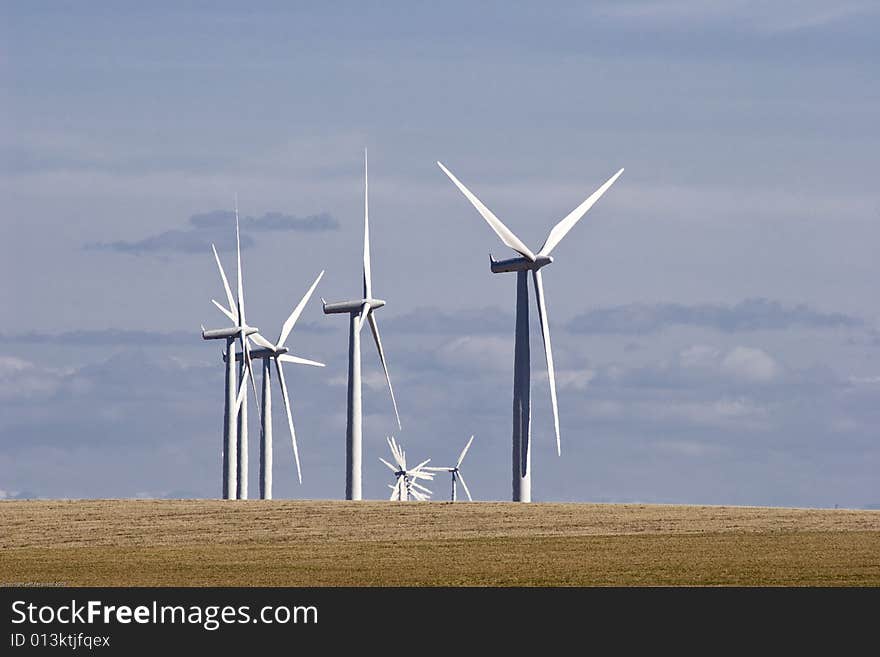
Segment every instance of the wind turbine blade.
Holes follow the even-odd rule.
[[[282,347],[309,300],[319,282],[324,274],[323,269],[284,323],[276,345],[274,346],[278,348]]]
[[[243,376],[238,382],[238,390],[236,398],[236,407],[238,411],[240,411],[243,401],[245,395],[247,390],[247,382]]]
[[[462,451],[459,457],[455,467],[459,468],[462,462],[474,439],[474,435],[472,435],[469,440],[465,447]]]
[[[212,250],[220,273],[230,310],[235,313],[237,313],[237,308],[229,282],[221,263],[215,246],[212,243]]]
[[[561,455],[560,433],[558,411],[554,366],[548,319],[545,301],[541,270],[537,269],[533,271],[534,282],[536,291],[536,297],[546,359],[555,430],[558,455]]]
[[[379,460],[387,466],[392,472],[396,473],[397,471],[398,470],[387,461],[380,457],[379,456]]]
[[[392,490],[391,494],[389,498],[389,501],[394,501],[397,496],[398,492],[398,485],[396,484],[394,485],[389,485],[389,486]]]
[[[470,493],[466,483],[460,472],[458,474],[458,479],[461,483],[466,493],[469,500],[469,501],[473,501],[473,500]]]
[[[417,488],[429,494],[432,494],[432,491],[424,486],[415,481],[414,481],[410,484],[415,488]]]
[[[248,374],[251,384],[261,429],[261,436],[263,427],[262,416],[262,410],[259,397],[257,391],[253,369],[253,362],[250,353],[249,338],[245,337],[243,342],[245,359]]]
[[[393,457],[398,465],[400,469],[405,469],[405,462],[403,458],[403,455],[395,440],[393,436],[387,439],[387,440],[392,452]]]
[[[232,324],[237,324],[237,320],[233,312],[228,309],[218,302],[212,298],[212,303],[225,315],[234,323]]]
[[[358,328],[358,332],[361,331],[366,321],[368,316],[371,312],[370,303],[364,303],[361,307],[359,314]]]
[[[504,244],[531,260],[534,261],[536,258],[535,254],[469,190],[442,164],[439,160],[437,163],[440,167],[477,210],[493,230],[499,237]]]
[[[237,271],[237,300],[239,316],[239,326],[245,326],[246,324],[243,297],[243,283],[241,257],[240,240],[239,218],[237,200],[236,194],[235,203],[236,235]]]
[[[325,367],[326,364],[311,360],[288,354],[282,354],[278,356],[281,361],[304,365],[319,367]]]
[[[372,332],[377,348],[388,386],[396,417],[399,429],[402,429],[402,427],[394,394],[380,337],[377,321],[373,313],[371,311],[368,316]]]
[[[300,484],[302,484],[301,467],[292,416],[292,412],[282,366],[276,357],[276,367],[286,412],[293,450],[297,468],[298,479]]]
[[[274,345],[259,333],[255,333],[247,336],[252,340],[259,346],[266,349],[274,351],[276,346]]]
[[[538,255],[543,256],[548,256],[551,252],[572,228],[586,213],[593,205],[599,199],[624,171],[623,167],[596,191],[557,224],[553,228],[550,232],[544,244],[541,248]]]
[[[412,469],[413,472],[417,471],[428,463],[429,463],[431,459],[429,458],[420,463]]]
[[[368,171],[367,150],[365,149],[364,157],[365,175],[365,199],[364,240],[363,267],[363,290],[365,299],[372,299],[371,273],[369,227],[368,202]]]

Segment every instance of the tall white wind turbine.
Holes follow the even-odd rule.
[[[396,480],[394,485],[389,485],[392,491],[389,500],[406,501],[411,497],[418,501],[425,501],[431,498],[432,492],[417,480],[429,481],[434,479],[433,468],[425,468],[431,459],[426,459],[413,468],[407,468],[406,455],[401,445],[396,442],[393,436],[386,439],[391,450],[396,466],[381,458],[378,459],[394,473]]]
[[[385,305],[385,301],[373,297],[371,275],[368,200],[368,182],[367,155],[365,149],[365,197],[363,271],[363,298],[359,299],[334,303],[328,303],[322,299],[324,314],[350,314],[348,389],[347,406],[346,457],[346,475],[345,500],[362,500],[362,409],[361,398],[362,392],[360,334],[365,322],[369,322],[388,386],[398,426],[402,428],[375,315],[375,310]]]
[[[474,440],[473,434],[460,454],[455,466],[449,467],[429,467],[425,469],[438,472],[447,472],[451,473],[451,480],[452,484],[451,493],[451,502],[457,501],[457,491],[456,489],[457,481],[461,482],[469,501],[473,501],[466,483],[460,472],[460,468],[465,456]]]
[[[617,179],[624,172],[622,168],[557,224],[552,229],[540,250],[535,254],[441,163],[437,162],[439,166],[470,202],[506,246],[514,250],[519,257],[498,261],[490,256],[490,268],[493,273],[517,272],[517,282],[513,410],[513,501],[531,502],[530,430],[531,426],[528,290],[528,272],[532,274],[547,366],[557,448],[557,453],[561,455],[560,434],[553,357],[541,269],[554,261],[550,254],[565,236]]]
[[[222,460],[223,461],[223,499],[247,499],[247,447],[246,400],[246,379],[250,378],[255,397],[256,389],[248,338],[259,330],[248,325],[245,318],[240,246],[240,234],[237,200],[235,206],[237,266],[237,300],[233,294],[215,246],[211,245],[231,311],[226,311],[234,325],[226,329],[202,330],[203,340],[226,339],[226,347],[224,358],[226,365],[226,390],[224,412],[224,439]],[[244,357],[242,369],[237,376],[235,346],[236,339],[240,343]]]

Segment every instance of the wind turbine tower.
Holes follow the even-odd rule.
[[[346,471],[345,500],[362,500],[362,392],[360,334],[365,322],[369,322],[388,386],[398,426],[402,428],[375,315],[375,310],[385,305],[385,301],[373,297],[371,277],[368,202],[368,181],[367,154],[365,149],[365,197],[363,269],[363,298],[335,303],[328,303],[322,299],[324,314],[348,314],[350,327],[349,342],[349,359],[347,405],[346,454]]]
[[[560,436],[554,367],[541,269],[554,261],[550,253],[622,173],[622,168],[582,203],[552,228],[545,242],[536,255],[439,161],[439,166],[471,203],[504,244],[516,252],[518,257],[499,261],[490,256],[490,268],[493,273],[517,272],[513,406],[512,467],[513,501],[531,502],[530,430],[531,426],[530,387],[529,316],[528,307],[528,273],[532,274],[547,366],[557,448],[557,453],[561,455]]]

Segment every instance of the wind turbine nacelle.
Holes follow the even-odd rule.
[[[250,355],[252,360],[269,358],[286,353],[290,350],[283,347],[276,350],[272,350],[260,347],[262,348],[254,348],[250,350]],[[242,352],[236,352],[236,362],[241,362],[242,358]],[[225,354],[222,355],[223,360],[225,363],[226,358]]]
[[[220,339],[228,339],[237,338],[242,331],[239,327],[232,327],[223,329],[203,330],[202,335],[203,339],[207,340]],[[244,331],[245,335],[250,335],[259,331],[259,329],[255,327],[247,327]]]
[[[537,256],[535,261],[530,260],[524,256],[502,260],[496,260],[490,255],[490,268],[493,273],[512,272],[536,270],[553,262],[552,256]]]
[[[380,299],[361,299],[332,303],[324,303],[322,311],[326,314],[338,314],[342,313],[353,314],[359,313],[365,303],[369,305],[372,310],[384,306],[386,302]]]

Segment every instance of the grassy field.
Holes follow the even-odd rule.
[[[880,511],[641,505],[466,503],[390,503],[386,502],[93,500],[85,501],[0,501],[0,584],[35,583],[77,585],[231,585],[236,586],[393,585],[831,585],[880,586]]]

